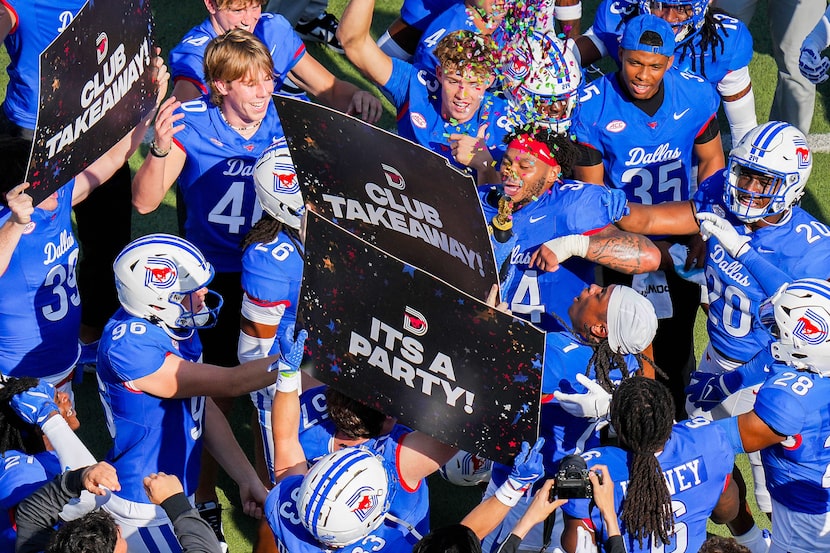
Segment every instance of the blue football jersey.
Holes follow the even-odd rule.
[[[487,125],[486,143],[493,159],[500,162],[505,150],[504,138],[513,129],[506,101],[486,91],[476,115],[464,123],[444,119],[441,115],[441,101],[438,81],[429,72],[397,59],[393,59],[393,69],[391,77],[382,89],[397,109],[397,126],[399,135],[443,156],[455,167],[465,171],[465,167],[457,163],[453,157],[448,137],[455,133],[476,136],[481,126]]]
[[[416,67],[426,69],[432,76],[440,62],[433,52],[443,38],[454,31],[463,30],[480,33],[474,22],[472,10],[477,8],[469,8],[463,3],[451,6],[433,20],[425,30],[419,42],[412,62]],[[503,27],[499,26],[492,32],[491,37],[500,48],[506,44],[508,37]]]
[[[280,553],[314,553],[335,551],[339,553],[361,553],[381,551],[397,553],[411,550],[418,540],[403,527],[386,518],[380,526],[367,536],[348,546],[335,549],[328,548],[316,540],[302,524],[297,511],[300,487],[303,477],[295,474],[280,481],[268,494],[264,508],[266,518],[274,534]]]
[[[662,452],[657,455],[671,497],[675,523],[670,545],[656,544],[652,549],[651,538],[643,541],[642,548],[627,532],[621,523],[621,528],[627,551],[670,551],[680,553],[693,553],[698,551],[706,537],[707,520],[728,483],[734,465],[734,453],[724,430],[711,424],[707,419],[698,418],[674,424],[671,435]],[[582,454],[589,467],[600,464],[605,464],[615,485],[615,501],[618,515],[622,512],[622,505],[628,484],[631,455],[624,450],[614,447],[603,447]],[[589,515],[588,499],[569,500],[563,508],[564,512],[573,517],[583,519],[591,517],[595,528],[603,528],[600,512],[595,507]]]
[[[397,473],[397,489],[390,505],[389,513],[409,523],[422,535],[429,533],[429,494],[426,479],[422,479],[416,487],[411,489],[404,484],[398,469],[397,457],[399,449],[405,438],[413,430],[397,423],[389,434],[367,440],[360,447],[368,448],[382,456],[389,467],[394,467]],[[325,398],[325,386],[321,386],[305,391],[300,398],[301,406],[300,441],[307,459],[311,462],[315,462],[323,456],[334,451],[335,426],[329,418]]]
[[[653,117],[633,106],[614,74],[607,75],[586,86],[582,102],[572,129],[579,142],[598,151],[602,156],[604,168],[604,182],[607,186],[623,189],[631,202],[650,204],[689,199],[692,191],[691,170],[695,162],[693,154],[694,140],[715,116],[720,100],[712,87],[701,78],[669,69],[663,79],[665,95],[662,105]]]
[[[12,514],[18,504],[62,472],[61,464],[56,454],[52,451],[47,451],[33,455],[28,455],[22,452],[14,450],[6,450],[0,457],[0,514],[0,551],[15,551],[16,530],[13,523]]]
[[[79,250],[71,223],[73,180],[58,190],[58,208],[52,212],[35,207],[31,220],[12,255],[7,270],[0,278],[0,372],[12,376],[50,377],[64,373],[73,367],[79,355],[80,299],[76,278]],[[3,205],[0,209],[0,226],[11,217],[11,211]]]
[[[680,70],[703,78],[713,85],[717,85],[729,72],[748,66],[753,54],[753,41],[748,28],[741,21],[724,14],[714,14],[713,17],[721,24],[716,27],[719,40],[723,43],[715,47],[714,55],[710,47],[704,48],[700,31],[696,33],[691,39],[691,48],[686,48],[683,44],[676,46],[673,67]],[[619,65],[619,44],[625,25],[624,19],[636,12],[638,2],[630,0],[604,0],[597,10],[595,19],[592,27],[595,35],[602,41],[609,53]]]
[[[251,244],[244,252],[242,262],[242,287],[252,301],[264,306],[284,305],[285,309],[279,324],[276,335],[280,336],[284,330],[295,323],[303,271],[302,251],[297,251],[298,243],[293,240],[284,232],[280,232],[272,242]],[[269,354],[279,353],[279,340],[275,340]]]
[[[39,102],[39,87],[40,83],[39,64],[40,55],[67,26],[87,2],[86,0],[62,0],[58,2],[47,0],[2,0],[2,4],[15,16],[17,22],[9,32],[4,42],[10,61],[6,69],[9,79],[3,104],[3,109],[9,120],[23,128],[35,129]]]
[[[785,441],[761,450],[761,455],[769,491],[772,498],[792,511],[813,514],[824,514],[830,511],[830,447],[830,404],[827,400],[830,395],[830,379],[805,371],[798,371],[777,363],[773,368],[773,373],[764,383],[757,394],[754,408],[757,415],[773,430],[788,437]]]
[[[556,391],[567,393],[584,393],[588,390],[576,380],[576,375],[585,373],[594,350],[591,346],[585,345],[571,332],[547,332],[544,363],[542,375],[542,402],[540,412],[539,435],[546,439],[542,451],[546,478],[551,478],[555,476],[562,458],[567,455],[581,452],[600,446],[600,439],[597,422],[587,418],[577,417],[566,412],[552,395]],[[506,479],[512,467],[494,463],[491,477],[495,485],[501,485]],[[624,356],[631,374],[639,368],[637,360],[633,355]],[[612,382],[620,382],[623,376],[616,368],[610,375]],[[545,479],[536,482],[536,488],[541,487]],[[593,367],[588,376],[595,379]]]
[[[218,272],[238,272],[242,270],[240,242],[262,214],[261,206],[256,198],[252,175],[255,162],[264,149],[284,135],[274,105],[269,103],[265,118],[253,136],[246,139],[227,125],[222,119],[219,109],[204,98],[182,104],[181,111],[186,115],[182,121],[184,128],[172,138],[188,156],[178,180],[179,189],[184,199],[186,211],[185,237],[196,245]]]
[[[603,229],[612,223],[600,198],[609,192],[602,186],[590,185],[576,181],[560,181],[540,197],[513,212],[512,219],[513,223],[512,236],[506,243],[500,243],[491,235],[499,272],[502,300],[507,302],[514,315],[528,320],[547,332],[562,330],[562,326],[551,313],[568,320],[567,311],[573,300],[585,287],[594,282],[594,264],[579,258],[568,259],[556,272],[546,272],[528,268],[531,256],[541,244],[556,237],[574,234],[591,234]],[[501,186],[485,185],[478,188],[485,217],[488,223],[497,213]]]
[[[196,363],[202,352],[197,333],[185,340],[174,340],[162,328],[119,309],[106,325],[99,346],[97,365],[99,392],[113,444],[105,459],[116,468],[122,488],[116,495],[127,500],[140,503],[150,503],[143,486],[143,479],[147,474],[161,472],[177,475],[181,479],[186,496],[193,494],[198,484],[206,397],[164,399],[141,391],[132,382],[157,371],[170,354]]]
[[[427,27],[435,18],[454,5],[462,3],[461,0],[404,0],[402,4],[400,14],[403,21],[419,30],[424,31]]]
[[[705,267],[709,304],[707,328],[711,344],[722,354],[739,361],[748,361],[766,346],[770,336],[754,319],[760,304],[768,297],[756,278],[738,261],[729,256],[716,239],[707,241],[707,259]],[[697,212],[713,212],[731,222],[739,234],[750,236],[753,249],[792,278],[830,278],[830,228],[796,205],[777,225],[770,225],[749,233],[745,225],[732,215],[722,202],[726,176],[720,171],[703,182],[693,198]]]
[[[274,66],[275,90],[279,89],[289,72],[306,52],[304,44],[291,25],[282,15],[263,12],[252,33],[265,44],[270,51]],[[203,23],[191,29],[180,42],[170,51],[170,71],[174,82],[183,79],[195,85],[204,94],[208,94],[208,88],[204,78],[204,53],[208,43],[218,35],[208,18]]]

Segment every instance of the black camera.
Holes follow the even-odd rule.
[[[585,461],[581,456],[572,454],[564,457],[560,463],[559,469],[555,477],[555,483],[550,492],[550,501],[557,499],[593,498],[593,488],[588,476],[589,470]],[[600,478],[601,484],[601,474],[597,473]]]

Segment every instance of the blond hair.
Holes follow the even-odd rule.
[[[217,10],[229,9],[227,10],[238,9],[244,9],[254,5],[258,5],[263,8],[266,4],[268,0],[211,0]]]
[[[450,72],[460,71],[461,73],[470,72],[478,77],[488,77],[494,74],[497,62],[497,47],[491,37],[467,30],[458,30],[449,34],[442,39],[434,50],[434,54],[445,71]]]
[[[268,48],[256,37],[252,33],[238,28],[234,28],[215,38],[209,43],[205,51],[204,62],[204,69],[205,79],[210,89],[210,100],[215,105],[222,105],[222,96],[215,85],[216,81],[234,81],[250,75],[260,76],[262,73],[273,74],[273,62]]]

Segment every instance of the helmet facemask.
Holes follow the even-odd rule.
[[[733,214],[745,223],[752,223],[769,216],[776,215],[783,212],[788,208],[784,192],[793,179],[797,181],[798,175],[790,175],[771,171],[767,168],[738,159],[730,156],[725,195],[725,202]]]
[[[704,23],[709,1],[705,0],[698,0],[681,2],[673,1],[640,0],[640,13],[649,13],[662,18],[670,24],[674,32],[675,38],[675,44],[679,45],[694,36]],[[677,21],[670,20],[677,19]]]

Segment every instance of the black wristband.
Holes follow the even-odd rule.
[[[170,153],[172,146],[166,150],[162,150],[157,147],[155,140],[150,143],[150,152],[152,156],[160,158],[166,157]]]

